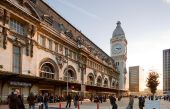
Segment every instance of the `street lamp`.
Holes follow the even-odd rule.
[[[81,88],[80,95],[81,97],[84,96],[83,93],[83,80],[84,82],[83,74],[84,70],[83,72],[84,67],[83,63],[84,64],[82,59],[81,56],[81,52],[82,46],[81,37],[78,37],[77,44],[79,51],[78,49],[79,53],[78,51],[79,55],[79,65],[81,76]],[[82,103],[82,98],[81,100],[81,105]]]
[[[67,64],[66,69],[67,67],[66,71],[67,75],[67,90],[66,88],[67,92],[67,97],[68,95],[68,78],[69,80],[68,75],[68,52],[66,55],[67,60]]]

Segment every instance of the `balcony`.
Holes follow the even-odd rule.
[[[97,83],[96,86],[101,87],[103,85],[101,83]]]
[[[106,84],[104,84],[103,87],[108,88],[108,85]]]
[[[92,81],[87,81],[87,83],[85,84],[89,85],[94,86],[94,82]]]
[[[68,82],[74,82],[74,83],[78,81],[73,77],[68,77]],[[64,81],[67,81],[67,76],[65,76],[64,79]]]
[[[40,71],[40,77],[47,78],[54,79],[54,73],[50,72],[42,71]]]

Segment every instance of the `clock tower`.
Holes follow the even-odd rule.
[[[125,90],[126,82],[126,72],[127,74],[126,68],[127,52],[127,41],[125,37],[125,34],[121,26],[121,22],[119,21],[118,20],[116,28],[113,32],[112,37],[110,41],[111,49],[111,57],[114,59],[115,63],[116,66],[120,74],[119,77],[119,83],[118,81],[119,86],[119,90]]]

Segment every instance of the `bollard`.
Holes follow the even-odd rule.
[[[99,109],[99,103],[97,103],[97,109]]]
[[[61,102],[59,102],[59,109],[61,109]]]
[[[78,103],[78,108],[76,109],[80,109],[79,100]]]

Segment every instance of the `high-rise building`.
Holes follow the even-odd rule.
[[[166,94],[170,94],[170,49],[165,49],[167,50],[163,50],[163,93]]]
[[[139,92],[144,90],[144,83],[145,83],[144,79],[145,75],[144,77],[144,71],[143,73],[144,70],[139,66],[131,66],[133,67],[129,67],[129,91],[132,92]]]
[[[127,41],[125,37],[125,34],[121,26],[121,22],[119,20],[117,23],[117,26],[112,35],[112,37],[110,41],[111,49],[111,57],[115,60],[115,64],[120,74],[119,77],[119,89],[124,90],[125,90],[126,82],[126,75],[127,71],[126,68],[127,52]]]

